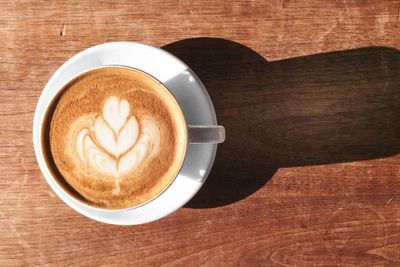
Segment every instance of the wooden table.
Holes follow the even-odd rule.
[[[1,1],[0,5],[0,265],[121,265],[142,266],[163,264],[174,266],[306,266],[323,265],[394,266],[400,264],[400,119],[400,51],[400,1],[232,1],[128,1],[116,3],[112,1]],[[37,100],[45,84],[55,70],[72,55],[95,44],[117,40],[138,41],[161,47],[180,57],[196,71],[208,89],[216,107],[219,122],[227,127],[227,141],[220,146],[214,169],[200,193],[183,208],[166,218],[146,225],[124,227],[102,224],[83,217],[65,205],[52,191],[43,178],[35,160],[32,144],[32,120]]]

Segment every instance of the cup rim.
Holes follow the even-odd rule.
[[[183,128],[185,141],[182,158],[180,165],[175,174],[166,187],[165,187],[157,194],[151,198],[137,205],[131,207],[119,209],[110,209],[93,206],[78,198],[69,192],[61,183],[55,175],[46,157],[52,158],[52,155],[43,155],[51,153],[51,151],[44,151],[41,155],[41,159],[44,163],[44,165],[50,172],[52,179],[61,191],[82,205],[88,208],[105,212],[121,212],[139,208],[155,200],[167,190],[174,182],[180,173],[185,161],[189,142],[188,131],[187,127],[188,127],[187,121],[183,112],[176,98],[165,84],[155,77],[144,71],[134,67],[124,65],[112,64],[103,65],[89,68],[74,75],[56,89],[46,106],[45,111],[41,116],[40,133],[39,131],[40,144],[43,148],[43,141],[45,134],[45,126],[51,118],[46,118],[46,114],[48,114],[50,107],[55,99],[66,88],[73,81],[83,75],[95,70],[107,68],[126,69],[138,72],[146,76],[160,84],[167,93],[172,99],[179,111],[184,123],[184,127]],[[80,195],[80,192],[75,191]]]

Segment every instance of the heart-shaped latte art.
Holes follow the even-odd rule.
[[[80,160],[86,168],[90,168],[95,171],[103,175],[110,176],[115,178],[115,187],[113,193],[117,195],[120,191],[120,181],[122,176],[133,171],[146,157],[150,157],[158,151],[160,143],[160,135],[159,130],[155,123],[149,118],[143,118],[140,122],[132,115],[130,115],[130,103],[125,99],[120,99],[115,96],[111,96],[105,102],[101,115],[97,115],[92,125],[79,129],[76,137],[75,148]]]

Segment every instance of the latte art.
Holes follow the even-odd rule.
[[[150,119],[145,119],[139,124],[137,120],[134,116],[130,116],[130,105],[126,99],[120,99],[115,96],[111,96],[106,101],[104,105],[102,115],[95,117],[94,125],[86,127],[80,130],[76,138],[75,146],[80,159],[84,165],[104,175],[115,177],[115,185],[114,194],[119,194],[120,190],[119,182],[123,175],[132,171],[138,166],[145,157],[151,157],[158,152],[160,141],[160,134],[158,129],[154,122]],[[88,119],[85,115],[77,119],[84,121]],[[72,133],[77,131],[71,126]],[[72,125],[81,125],[84,123],[76,123]]]
[[[114,67],[105,67],[89,71],[79,76],[68,83],[54,106],[48,133],[52,160],[59,175],[60,184],[68,184],[64,189],[72,192],[79,200],[93,206],[109,209],[119,209],[133,207],[143,203],[155,197],[165,190],[174,179],[183,163],[187,141],[185,120],[176,101],[166,88],[152,77],[137,70]]]

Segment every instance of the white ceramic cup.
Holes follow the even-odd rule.
[[[54,191],[65,203],[78,212],[88,217],[101,222],[122,225],[142,224],[159,219],[166,216],[186,204],[196,193],[204,183],[212,167],[218,143],[223,142],[225,138],[225,131],[223,127],[217,125],[215,111],[209,95],[201,82],[191,69],[177,58],[164,50],[140,43],[130,42],[113,42],[99,45],[89,48],[77,54],[66,62],[55,72],[46,85],[39,99],[35,113],[33,127],[33,141],[36,157],[41,170],[46,180]],[[45,159],[46,155],[42,143],[42,136],[43,128],[46,122],[46,112],[53,100],[67,82],[89,70],[107,66],[118,66],[138,69],[152,76],[163,84],[175,98],[179,105],[184,116],[188,129],[188,144],[183,165],[174,180],[161,194],[147,202],[138,206],[121,210],[110,210],[92,207],[74,197],[58,183]]]

